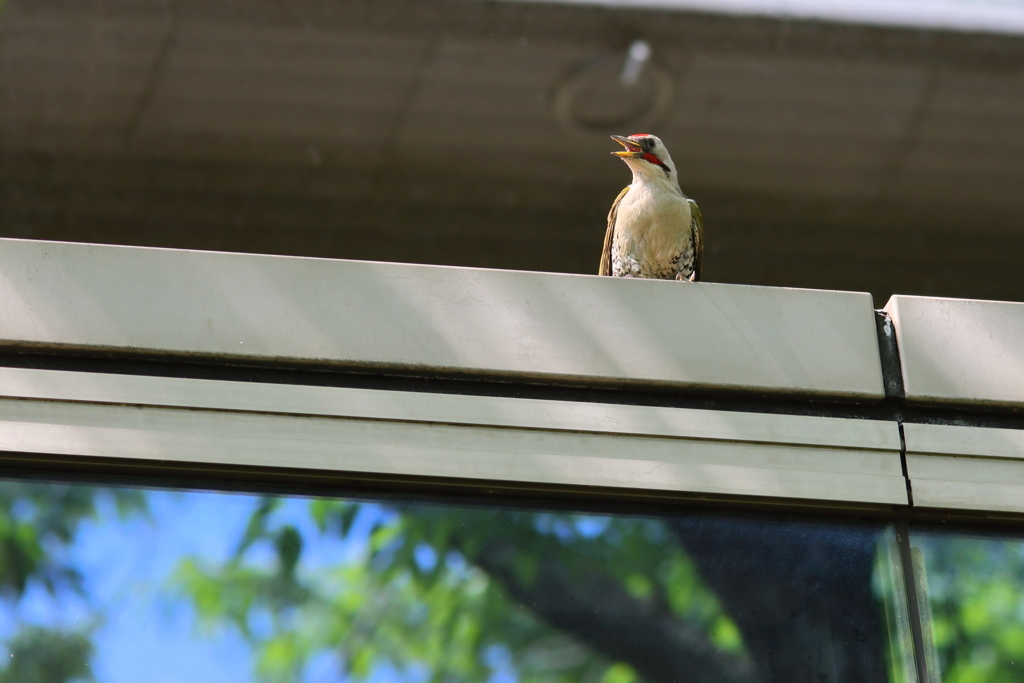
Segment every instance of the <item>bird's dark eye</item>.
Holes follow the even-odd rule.
[[[656,142],[652,139],[647,139],[647,144],[649,148],[653,150],[653,147],[654,149]]]

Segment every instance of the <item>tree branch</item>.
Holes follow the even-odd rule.
[[[748,661],[718,649],[704,634],[653,603],[635,598],[626,592],[621,582],[604,573],[590,568],[570,573],[564,565],[551,557],[544,557],[532,581],[524,582],[515,568],[523,553],[510,542],[495,541],[490,543],[473,559],[475,563],[503,584],[510,595],[549,624],[582,640],[609,659],[626,662],[647,680],[658,683],[682,681],[713,681],[717,683],[753,683],[753,671]]]
[[[676,518],[669,523],[708,585],[738,625],[760,679],[772,681],[818,681],[826,683],[888,680],[884,656],[887,644],[881,628],[882,620],[871,581],[879,529],[868,526],[815,524],[774,519],[744,519],[728,517],[694,516]]]

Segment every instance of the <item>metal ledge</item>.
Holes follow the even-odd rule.
[[[909,401],[920,403],[976,405],[981,406],[1024,407],[1024,304],[1017,303],[895,295],[891,298],[884,309],[893,317],[900,353],[906,397]]]
[[[870,294],[859,293],[615,279],[598,277],[13,240],[0,240],[0,345],[204,357],[245,362],[296,362],[400,372],[440,373],[598,385],[622,385],[875,401],[884,395]]]

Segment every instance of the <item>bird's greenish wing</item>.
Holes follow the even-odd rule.
[[[609,212],[608,217],[607,227],[601,259],[599,267],[599,275],[612,275],[612,250],[614,239],[614,231],[617,214],[617,210],[621,201],[629,190],[629,186],[626,186],[619,194],[614,201]]]
[[[691,210],[691,230],[693,235],[694,245],[694,262],[693,271],[690,277],[690,281],[699,281],[701,277],[701,273],[703,256],[703,224],[702,215],[698,206],[695,201],[691,199],[687,199]]]

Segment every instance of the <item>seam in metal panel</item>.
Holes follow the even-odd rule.
[[[878,335],[879,351],[884,389],[886,398],[905,399],[905,387],[902,374],[901,362],[895,330],[890,314],[883,310],[875,310],[876,331]]]
[[[875,310],[875,318],[879,347],[879,355],[886,399],[896,403],[891,417],[897,422],[900,442],[900,458],[902,471],[906,484],[908,504],[912,509],[914,504],[912,486],[907,463],[907,450],[904,426],[903,404],[906,394],[896,333],[891,316],[884,310]]]
[[[903,475],[905,479],[908,499],[908,504],[911,508],[914,506],[912,486],[907,463],[907,452],[906,441],[903,422],[900,419],[898,426],[900,441],[900,456]]]

